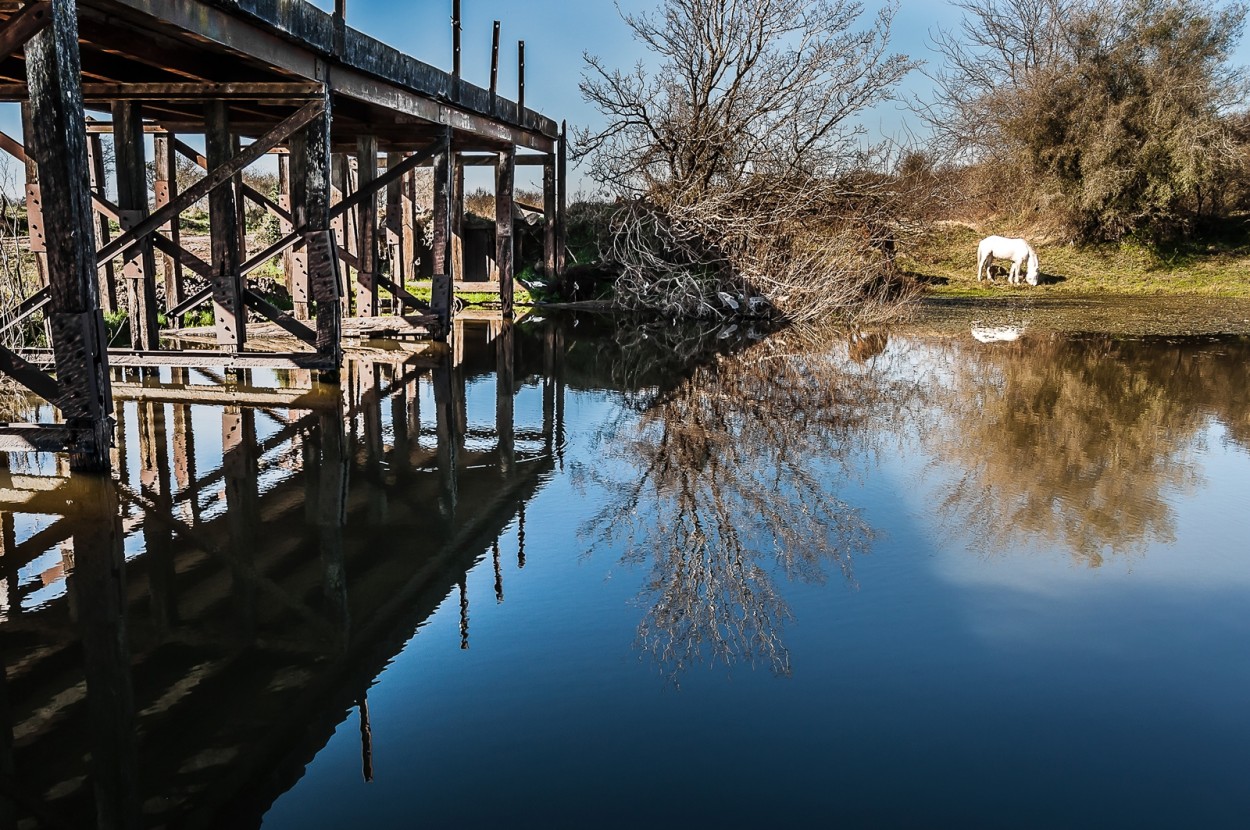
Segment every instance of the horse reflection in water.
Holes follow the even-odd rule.
[[[698,663],[765,665],[780,676],[790,673],[790,659],[781,634],[792,614],[772,575],[779,571],[785,579],[822,582],[831,567],[851,581],[853,559],[869,550],[875,534],[858,510],[839,499],[838,488],[853,464],[850,457],[870,444],[882,418],[892,412],[891,382],[869,364],[848,361],[829,348],[830,338],[789,330],[736,352],[715,354],[674,388],[626,396],[634,415],[623,418],[600,436],[603,451],[621,458],[626,475],[616,478],[589,466],[578,471],[583,483],[605,488],[609,496],[602,511],[580,531],[592,548],[622,548],[624,562],[651,569],[640,603],[647,610],[638,630],[638,647],[651,654],[661,672],[677,683],[682,671]],[[884,348],[889,339],[881,333],[852,339],[853,361],[866,360]]]

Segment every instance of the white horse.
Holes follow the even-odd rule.
[[[978,261],[977,280],[981,282],[983,268],[986,277],[993,281],[989,268],[995,259],[1010,260],[1012,264],[1008,279],[1009,283],[1016,284],[1020,282],[1020,268],[1022,263],[1027,261],[1025,278],[1029,285],[1038,285],[1038,262],[1037,253],[1026,240],[1019,238],[1007,238],[999,236],[989,236],[981,241],[978,246]]]

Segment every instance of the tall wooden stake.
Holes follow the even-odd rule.
[[[356,282],[357,317],[375,317],[378,312],[379,291],[376,276],[378,268],[378,222],[377,197],[376,193],[360,204],[357,215],[358,223],[358,240],[357,253],[359,265]],[[377,177],[378,155],[378,142],[376,136],[362,135],[357,138],[357,192],[364,192]]]

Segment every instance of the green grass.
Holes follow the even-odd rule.
[[[500,300],[498,293],[486,292],[469,292],[457,291],[455,295],[468,305],[477,305],[498,304]],[[405,287],[417,299],[428,303],[431,299],[431,289],[428,282],[418,283],[408,282]],[[529,291],[517,285],[514,294],[514,304],[521,305],[529,305],[533,303],[533,298]]]
[[[1049,293],[1078,295],[1103,294],[1138,296],[1161,295],[1195,295],[1250,298],[1250,223],[1243,218],[1227,224],[1218,235],[1166,250],[1153,249],[1132,241],[1116,244],[1080,246],[1034,240],[1045,284],[1039,287]],[[976,281],[976,249],[978,240],[994,230],[975,230],[961,225],[943,224],[900,246],[899,265],[929,284],[933,293],[945,296],[985,297],[1016,291],[1036,291],[1031,285],[1008,285],[1004,276],[996,276],[996,283]]]

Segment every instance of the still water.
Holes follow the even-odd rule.
[[[294,373],[253,372],[217,399],[218,380],[193,372],[123,382],[117,485],[65,479],[50,460],[14,458],[4,477],[0,790],[11,826],[327,827],[678,826],[1244,827],[1250,812],[1250,338],[1131,338],[1029,331],[1011,341],[981,343],[964,328],[824,335],[646,331],[585,319],[469,331],[459,349],[352,363],[341,395]],[[191,383],[203,403],[172,404],[174,384]]]

